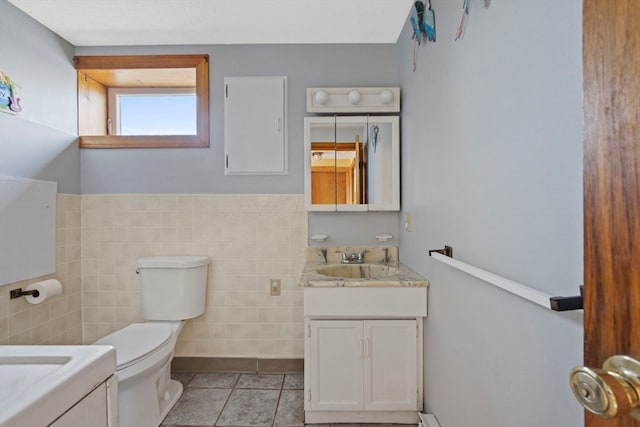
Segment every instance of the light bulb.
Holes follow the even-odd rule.
[[[326,104],[329,98],[329,96],[327,92],[323,90],[320,90],[316,92],[314,97],[317,104],[322,105]]]
[[[359,103],[361,98],[361,96],[360,92],[356,90],[353,90],[348,93],[348,99],[350,103],[354,105]]]
[[[393,98],[393,93],[389,90],[383,90],[380,94],[380,99],[383,104],[388,104],[392,102]]]

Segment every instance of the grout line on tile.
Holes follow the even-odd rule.
[[[226,399],[224,404],[221,409],[213,424],[212,423],[212,427],[215,427],[217,424],[228,403],[235,388],[232,388]]]
[[[238,374],[231,388],[233,389],[231,390],[235,389],[235,388],[239,381],[242,375],[243,374],[239,373]]]
[[[274,411],[272,418],[271,426],[273,427],[275,425],[278,407],[279,407],[282,394],[282,388],[280,388],[277,402],[276,403]]]

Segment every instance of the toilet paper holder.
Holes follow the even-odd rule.
[[[27,295],[31,295],[34,297],[38,297],[40,293],[37,289],[23,291],[21,287],[16,289],[10,290],[10,299],[13,299],[21,297]]]

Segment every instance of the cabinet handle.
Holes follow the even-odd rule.
[[[277,121],[277,131],[280,132],[281,132],[281,126],[282,128],[281,122],[281,118],[278,118]]]
[[[363,358],[364,356],[364,346],[363,339],[359,339],[360,353],[360,357]]]
[[[369,357],[370,351],[370,343],[369,338],[366,338],[365,341],[365,352],[364,350],[365,357]]]

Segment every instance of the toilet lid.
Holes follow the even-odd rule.
[[[102,338],[94,343],[98,345],[110,345],[116,348],[117,369],[124,367],[154,351],[170,339],[172,332],[171,325],[164,323],[135,323]]]

